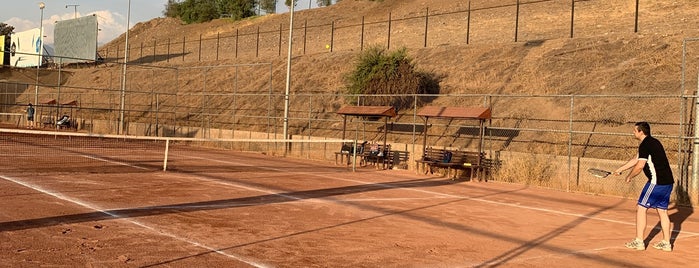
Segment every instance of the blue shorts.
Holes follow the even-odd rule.
[[[649,182],[647,182],[642,191],[640,196],[638,200],[638,205],[642,206],[646,208],[653,208],[666,210],[668,209],[670,196],[673,188],[673,184],[662,185],[652,184]]]

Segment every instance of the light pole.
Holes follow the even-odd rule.
[[[288,45],[287,66],[286,83],[284,101],[284,107],[283,130],[283,135],[285,140],[289,138],[288,134],[289,108],[290,98],[289,100],[290,88],[291,71],[292,49],[293,27],[293,19],[295,0],[292,0],[290,8],[290,20]],[[290,143],[285,143],[284,155],[286,156],[288,148]]]
[[[43,50],[43,11],[45,7],[45,3],[40,1],[39,5],[40,11],[41,9],[40,25],[39,30],[40,28],[40,33],[36,43],[38,52],[37,61],[36,79],[35,92],[35,102],[34,100],[35,105],[38,105],[38,98],[39,78],[40,66],[41,66]]]
[[[74,4],[68,4],[70,5],[66,5],[65,8],[67,8],[71,6],[74,7],[74,18],[77,18],[77,7],[80,5]]]
[[[127,21],[126,28],[127,26],[125,37],[125,48],[123,68],[122,84],[120,102],[120,115],[119,130],[119,134],[124,134],[124,119],[125,97],[126,75],[127,67],[127,63],[129,50],[128,41],[129,34],[130,14],[130,6],[131,0],[128,1]]]

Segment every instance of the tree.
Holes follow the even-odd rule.
[[[219,18],[225,14],[233,19],[238,20],[255,15],[255,5],[257,0],[168,0],[163,14],[169,17],[175,17],[179,18],[186,23],[195,23],[204,22]]]
[[[328,6],[332,5],[332,0],[316,0],[317,4],[319,7],[324,6]]]
[[[171,17],[174,18],[179,17],[179,12],[180,4],[178,1],[174,0],[168,0],[168,1],[165,5],[165,10],[163,11],[163,15],[167,17]]]
[[[13,32],[15,28],[12,26],[5,23],[0,23],[0,36],[8,35],[12,33]]]
[[[220,13],[218,9],[216,0],[186,0],[179,4],[178,15],[184,22],[188,23],[205,22],[220,17]]]
[[[267,14],[271,14],[276,13],[276,6],[277,0],[259,0],[259,3],[260,9],[264,10]]]
[[[291,0],[285,0],[285,5],[288,7],[292,6],[291,5]],[[298,2],[298,0],[294,0],[294,6],[295,8]]]
[[[373,46],[363,51],[356,60],[355,69],[345,76],[345,84],[349,95],[368,95],[360,100],[356,97],[349,97],[347,101],[355,105],[390,105],[399,110],[403,108],[412,107],[414,100],[419,105],[430,101],[429,98],[420,98],[416,100],[410,95],[417,94],[432,94],[439,93],[439,82],[442,78],[432,74],[416,70],[413,60],[408,56],[405,47],[400,49],[390,52],[379,46]]]
[[[242,19],[256,15],[255,12],[255,8],[256,0],[220,0],[220,7],[222,13],[229,14],[232,19],[238,20]]]

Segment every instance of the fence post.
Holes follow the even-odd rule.
[[[361,30],[360,47],[360,51],[363,51],[364,39],[365,20],[365,18],[366,17],[362,16]]]
[[[202,35],[200,32],[199,41],[199,46],[198,57],[198,61],[201,62],[201,58],[202,46]]]
[[[334,28],[335,30],[334,23],[335,25],[334,19],[331,23],[331,31],[330,48],[330,52],[334,51],[333,50],[334,44]]]
[[[466,44],[469,44],[470,40],[470,30],[471,12],[471,1],[468,2],[467,17],[467,23]]]
[[[166,39],[168,40],[167,43],[168,41],[167,45],[167,49],[166,62],[169,62],[170,54],[170,48],[171,42],[170,38]]]
[[[691,181],[689,189],[690,197],[690,203],[695,204],[699,204],[699,122],[694,121],[694,136],[692,140],[693,142],[692,164],[692,168]],[[699,99],[695,95],[694,100],[695,106],[695,112],[694,110],[695,118],[699,113]],[[699,91],[699,79],[696,87]],[[697,80],[699,77],[698,73]]]
[[[425,20],[425,24],[424,39],[424,47],[427,47],[428,37],[428,29],[429,11],[429,7],[426,8]]]
[[[574,24],[575,6],[575,0],[571,0],[571,14],[570,31],[570,38],[573,38],[574,34]]]
[[[157,44],[157,40],[154,39],[153,55],[152,63],[156,61],[156,52]]]
[[[185,59],[185,48],[186,40],[186,36],[183,36],[182,55],[182,61],[186,60]]]
[[[239,57],[238,56],[238,47],[239,33],[239,29],[236,29],[235,44],[235,58]]]
[[[219,58],[219,54],[220,40],[220,32],[217,32],[217,37],[216,54],[216,59],[218,62]]]
[[[256,57],[259,57],[259,46],[260,32],[260,28],[258,25],[257,29],[256,46]]]
[[[304,29],[303,50],[303,55],[307,54],[306,53],[306,49],[307,35],[307,19],[305,19],[304,22]]]
[[[573,176],[574,172],[572,172],[573,167],[572,164],[572,151],[573,133],[573,129],[574,107],[574,95],[570,95],[570,103],[569,126],[569,130],[568,153],[568,173],[567,192],[571,192],[570,186],[572,178],[572,174]],[[578,164],[578,168],[579,170],[579,166]],[[577,187],[577,182],[576,185]]]
[[[520,0],[517,0],[516,5],[516,18],[515,29],[515,33],[514,42],[517,42],[518,40],[518,28],[519,20],[520,4]]]
[[[392,14],[393,13],[389,12],[388,29],[387,45],[387,49],[391,50],[390,49],[391,33],[391,26]]]
[[[636,0],[635,13],[635,20],[634,33],[637,33],[638,31],[638,26],[639,8],[639,0]]]
[[[281,56],[282,39],[282,24],[280,23],[279,31],[278,44],[278,56]],[[293,40],[289,40],[290,43]]]
[[[141,42],[140,45],[140,54],[139,63],[143,63],[143,42]]]

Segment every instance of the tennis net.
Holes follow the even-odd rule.
[[[192,161],[207,162],[206,154],[229,154],[233,152],[252,152],[264,154],[319,160],[332,160],[335,152],[339,151],[343,143],[354,142],[347,140],[284,140],[262,139],[205,139],[197,138],[105,135],[69,132],[15,129],[0,129],[0,173],[10,174],[45,173],[119,173],[148,172],[177,169],[181,170],[196,166],[196,170],[205,170],[205,164],[197,164]]]

